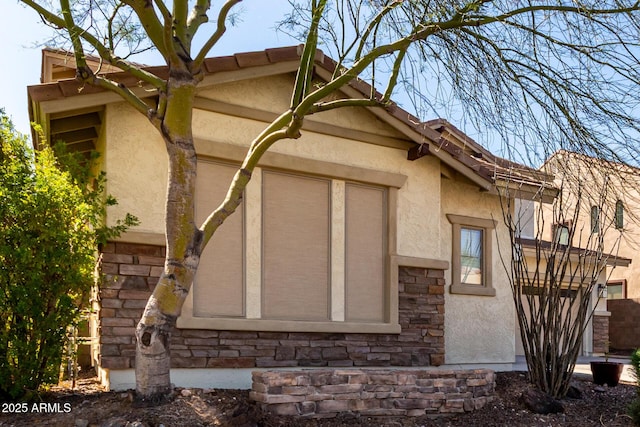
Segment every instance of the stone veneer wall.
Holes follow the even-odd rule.
[[[592,319],[593,337],[593,353],[605,353],[609,351],[609,345],[610,341],[609,336],[609,313],[606,315],[599,315],[595,313]]]
[[[441,415],[459,412],[466,412],[481,408],[493,399],[495,387],[495,375],[493,371],[484,369],[472,370],[440,370],[430,369],[410,370],[352,369],[342,370],[254,371],[251,398],[259,403],[263,410],[280,415],[320,418],[334,417],[339,414],[357,413],[366,416],[406,416]]]
[[[444,271],[419,268],[399,267],[399,312],[400,334],[369,334],[229,331],[187,329],[175,330],[171,340],[172,368],[234,368],[311,366],[316,367],[385,366],[436,366],[444,364]],[[103,369],[133,369],[135,360],[135,327],[142,314],[144,306],[162,271],[165,247],[117,242],[106,244],[102,251],[102,267],[103,278],[100,291],[99,331],[100,339],[99,364]]]

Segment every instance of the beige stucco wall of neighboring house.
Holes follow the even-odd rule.
[[[594,160],[558,152],[545,165],[546,170],[555,175],[557,185],[561,184],[564,176],[566,180],[563,187],[566,206],[576,207],[577,188],[576,180],[582,184],[582,195],[581,208],[577,223],[576,235],[573,242],[573,246],[586,247],[591,228],[590,206],[595,205],[602,205],[600,225],[604,231],[604,242],[603,251],[612,255],[632,259],[631,264],[627,267],[607,267],[607,273],[602,277],[601,282],[624,279],[627,283],[627,298],[640,298],[640,224],[640,170],[633,168],[623,169],[627,172],[618,173],[618,168],[612,171],[605,168],[613,165],[606,163],[593,163]],[[615,204],[618,199],[624,203],[624,226],[621,231],[614,226]],[[545,207],[545,223],[543,239],[553,239],[552,232],[553,217],[550,205]],[[569,209],[566,217],[571,218],[574,209]],[[594,247],[593,243],[588,247]]]
[[[451,225],[446,218],[447,213],[479,218],[496,220],[497,224],[492,244],[492,270],[493,286],[496,291],[496,296],[480,296],[453,294],[446,290],[445,295],[446,314],[445,319],[445,363],[450,364],[481,363],[512,363],[515,359],[514,343],[515,315],[513,301],[507,274],[502,264],[498,248],[507,256],[510,252],[510,240],[506,228],[502,223],[500,203],[498,197],[485,192],[480,192],[476,187],[446,179],[442,179],[442,207],[441,222],[442,226],[441,237],[442,253],[445,258],[451,259],[452,250]],[[451,283],[451,269],[446,272],[447,284]]]

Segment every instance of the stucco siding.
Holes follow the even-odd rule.
[[[107,179],[107,192],[117,198],[118,205],[107,208],[107,220],[109,225],[114,225],[115,221],[124,217],[127,212],[139,217],[140,225],[130,231],[149,233],[164,233],[164,205],[167,183],[168,160],[163,141],[156,130],[142,115],[125,103],[107,104],[105,125],[107,145],[105,156]]]
[[[428,157],[412,162],[407,161],[405,150],[381,146],[340,137],[305,131],[300,139],[279,141],[269,151],[297,157],[374,170],[401,174],[407,176],[406,184],[398,191],[398,224],[397,253],[404,256],[438,258],[440,253],[440,164],[438,158]],[[141,224],[130,231],[146,233],[164,234],[164,201],[167,177],[167,159],[163,142],[155,130],[144,117],[123,103],[107,106],[106,132],[109,145],[106,156],[107,172],[109,180],[108,191],[120,201],[117,206],[109,208],[108,217],[110,224],[128,212],[138,216]],[[195,109],[194,116],[194,137],[204,143],[222,143],[245,147],[267,126],[264,122]],[[366,128],[362,123],[378,123],[370,113],[349,109],[342,112],[341,125],[351,125]],[[255,105],[269,103],[259,102],[261,97],[273,96],[272,89],[252,94]],[[247,98],[241,93],[235,98],[239,102]],[[244,90],[250,90],[256,86],[249,83]],[[367,131],[379,132],[379,128],[374,128]],[[391,134],[393,130],[388,128],[386,133]]]
[[[502,223],[500,203],[498,197],[485,192],[481,192],[475,187],[443,178],[442,183],[442,228],[441,235],[442,255],[443,259],[450,259],[452,252],[451,224],[445,218],[446,213],[485,219],[492,219],[497,221],[492,250],[492,281],[496,292],[496,296],[482,296],[450,294],[448,285],[445,294],[445,305],[447,309],[445,320],[445,363],[450,364],[481,363],[509,363],[515,360],[515,314],[508,277],[501,260],[499,249],[507,256],[510,252],[510,241],[506,228]],[[447,285],[451,283],[451,269],[446,272]]]

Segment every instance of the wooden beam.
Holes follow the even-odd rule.
[[[413,161],[430,154],[429,143],[421,143],[415,145],[408,150],[407,157],[408,160]]]

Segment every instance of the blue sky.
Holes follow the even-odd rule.
[[[22,6],[15,0],[7,0],[3,6],[3,12],[0,16],[0,50],[3,60],[0,67],[0,105],[11,118],[18,131],[29,134],[29,124],[26,86],[39,83],[41,67],[41,44],[53,34],[51,29],[43,25],[38,15],[33,11]],[[221,41],[211,52],[209,56],[215,56],[282,46],[297,44],[298,42],[275,30],[274,25],[284,14],[288,7],[288,0],[245,0],[239,6],[241,22],[230,28]],[[152,65],[160,62],[144,59]],[[200,32],[205,33],[207,29],[203,28]]]

